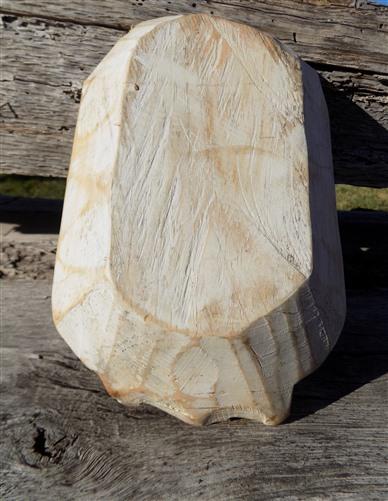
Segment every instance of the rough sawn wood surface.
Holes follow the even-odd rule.
[[[384,500],[388,495],[388,469],[386,459],[388,452],[387,408],[388,386],[387,289],[348,292],[348,320],[339,342],[325,364],[314,374],[296,386],[290,421],[276,428],[266,427],[258,423],[238,420],[196,429],[152,408],[126,409],[107,394],[95,375],[83,366],[57,334],[51,320],[51,283],[44,281],[15,281],[2,281],[3,304],[1,457],[2,499],[11,500],[129,500],[218,500],[237,499],[252,500],[285,499],[292,500],[361,499]]]
[[[267,0],[207,1],[192,2],[191,0],[130,2],[123,0],[109,0],[109,8],[103,0],[71,1],[62,4],[52,1],[4,0],[0,8],[2,15],[2,77],[0,110],[2,150],[1,166],[4,172],[65,177],[68,166],[82,83],[95,66],[125,32],[139,21],[166,15],[202,12],[245,23],[265,31],[278,38],[318,70],[322,77],[331,120],[334,165],[337,182],[375,186],[388,186],[388,117],[386,110],[388,95],[388,8],[351,1],[324,2],[272,1]]]

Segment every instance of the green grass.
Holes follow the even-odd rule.
[[[65,179],[23,176],[4,175],[0,175],[0,194],[12,196],[49,198],[54,199],[62,199],[65,191]],[[349,210],[359,208],[388,211],[388,189],[377,189],[344,185],[336,185],[337,208],[340,210]]]
[[[388,211],[388,189],[378,189],[374,188],[358,187],[347,185],[336,185],[336,190],[337,210],[348,210],[360,208],[378,210]]]
[[[66,179],[58,178],[51,178],[27,176],[5,175],[0,175],[0,194],[3,195],[36,198],[61,199],[64,197]]]

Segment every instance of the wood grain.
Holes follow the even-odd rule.
[[[111,9],[105,9],[103,3],[72,2],[72,8],[62,8],[55,2],[35,3],[19,1],[3,3],[3,64],[1,94],[2,141],[3,151],[1,162],[3,172],[60,176],[66,176],[82,83],[84,79],[126,29],[140,20],[173,12],[206,11],[251,24],[274,34],[315,65],[322,75],[332,123],[334,163],[337,182],[370,186],[388,186],[388,118],[385,112],[387,97],[386,10],[382,7],[368,6],[361,9],[351,9],[345,5],[309,5],[307,9],[305,3],[287,2],[281,5],[263,2],[214,3],[210,4],[200,2],[194,7],[189,2],[174,2],[174,5],[154,2],[134,5],[118,1],[111,2]],[[310,37],[308,42],[298,43],[302,33]],[[317,49],[317,42],[324,44],[321,49]]]
[[[346,313],[341,251],[337,225],[327,109],[317,73],[272,38],[252,28],[213,16],[196,14],[160,18],[141,23],[115,45],[84,83],[65,197],[53,285],[53,317],[58,330],[80,359],[99,374],[109,392],[123,404],[150,403],[192,424],[203,424],[233,417],[249,417],[274,425],[288,416],[293,385],[320,365],[337,341]]]
[[[165,0],[155,0],[137,1],[129,3],[125,0],[110,0],[108,9],[104,0],[71,0],[63,4],[50,0],[40,0],[32,2],[28,0],[3,0],[2,11],[20,16],[42,16],[54,20],[80,24],[127,30],[140,21],[169,15],[203,13],[222,17],[244,23],[267,32],[287,44],[292,45],[298,54],[308,61],[323,63],[360,70],[387,73],[387,52],[388,16],[387,9],[381,6],[363,4],[357,8],[351,0],[331,1],[308,0],[303,2],[290,0],[245,0],[199,1],[179,0],[172,2]]]
[[[51,283],[43,281],[2,281],[3,308],[1,440],[2,472],[2,500],[80,499],[112,500],[271,499],[384,499],[388,494],[387,443],[388,360],[387,313],[388,290],[383,288],[348,292],[348,319],[339,343],[320,370],[296,386],[290,421],[276,428],[269,428],[243,419],[202,428],[192,428],[159,411],[150,408],[126,409],[106,394],[97,377],[78,361],[55,331],[51,321],[50,304]]]

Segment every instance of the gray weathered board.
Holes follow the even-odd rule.
[[[386,499],[388,495],[388,468],[386,460],[388,452],[387,409],[388,389],[386,372],[388,362],[387,313],[388,289],[348,294],[348,321],[338,344],[323,367],[296,387],[291,417],[287,423],[278,427],[269,427],[253,422],[238,420],[201,428],[192,427],[152,408],[126,409],[106,394],[97,377],[80,363],[55,331],[51,321],[50,302],[51,284],[46,281],[6,281],[2,283],[4,309],[2,427],[2,500],[107,500],[270,499]]]
[[[3,172],[52,176],[66,176],[82,82],[118,39],[134,24],[142,20],[177,13],[205,12],[246,23],[268,32],[277,37],[315,67],[321,75],[331,118],[334,163],[337,182],[369,186],[388,186],[388,115],[386,111],[388,100],[388,8],[347,0],[328,1],[310,0],[303,2],[287,0],[268,0],[178,1],[154,0],[137,1],[121,0],[71,0],[64,2],[49,0],[3,0],[0,9],[2,16],[2,65],[0,109],[2,151],[1,166]]]
[[[272,429],[243,419],[201,428],[194,428],[150,407],[129,411],[106,394],[96,375],[89,371],[79,362],[54,329],[51,319],[51,280],[0,280],[2,315],[2,348],[1,467],[2,499],[11,500],[110,500],[267,499],[317,500],[324,499],[386,499],[388,495],[388,467],[386,461],[388,450],[388,310],[386,306],[388,302],[388,219],[386,213],[369,211],[339,213],[340,229],[348,290],[348,316],[345,328],[335,349],[319,370],[296,386],[291,416],[286,424]],[[7,226],[2,257],[6,278],[12,268],[19,277],[51,277],[53,260],[52,249],[46,247],[58,230],[61,208],[59,201],[25,200],[3,197],[0,201],[0,221]]]
[[[7,500],[138,500],[315,499],[387,499],[388,391],[388,222],[387,213],[371,212],[339,213],[347,288],[348,320],[339,342],[322,368],[296,386],[290,420],[275,429],[241,419],[204,428],[194,428],[150,407],[129,411],[107,395],[95,375],[86,369],[70,351],[52,326],[50,301],[52,268],[62,203],[1,199],[0,218],[4,228],[0,271],[2,358],[1,388],[2,392],[0,453],[1,457],[0,496]],[[388,186],[388,9],[351,0],[256,0],[189,1],[143,0],[70,0],[62,3],[52,0],[3,0],[0,8],[3,26],[0,116],[1,122],[2,172],[54,176],[66,176],[82,81],[111,47],[132,25],[144,19],[177,13],[206,12],[247,23],[277,36],[313,65],[321,74],[331,117],[334,161],[337,181],[376,187]],[[6,278],[12,276],[29,278],[24,280]]]

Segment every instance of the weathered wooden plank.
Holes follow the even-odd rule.
[[[56,22],[52,20],[3,15],[3,64],[0,108],[2,152],[1,164],[3,172],[25,174],[65,176],[67,171],[82,82],[123,33],[119,30],[95,26]],[[387,99],[387,78],[381,75],[341,69],[329,66],[319,66],[322,77],[332,123],[333,154],[337,182],[374,186],[388,186],[388,117],[385,111]]]
[[[2,58],[4,58],[0,92],[2,106],[0,110],[2,132],[1,137],[3,149],[2,164],[3,172],[58,176],[66,176],[81,90],[82,82],[117,39],[122,35],[121,31],[70,24],[50,24],[40,19],[20,19],[10,22],[5,21],[3,16],[4,29]]]
[[[1,273],[6,277],[43,278],[52,277],[55,254],[54,244],[59,231],[63,200],[28,199],[0,196],[0,225],[3,226],[1,251],[2,251]],[[388,285],[388,268],[387,264],[388,248],[388,216],[386,212],[361,210],[360,211],[338,212],[340,235],[344,262],[345,280],[347,287],[359,289],[370,287],[383,287]],[[10,229],[12,233],[8,234],[6,229]]]
[[[84,500],[161,499],[171,500],[192,499],[382,499],[388,495],[388,468],[384,458],[388,451],[387,409],[388,389],[386,372],[388,364],[387,309],[388,289],[354,293],[348,295],[348,321],[338,344],[322,368],[296,387],[291,418],[286,424],[272,429],[243,419],[203,428],[194,428],[151,408],[127,409],[106,395],[96,376],[87,370],[70,352],[52,326],[50,310],[51,283],[43,281],[2,281],[4,311],[3,326],[1,451],[2,457],[2,498],[7,500],[76,499]]]
[[[387,61],[388,11],[384,7],[348,0],[330,1],[309,0],[305,1],[285,0],[222,0],[218,1],[200,0],[194,2],[190,0],[152,0],[129,2],[125,0],[110,0],[108,6],[105,0],[73,0],[63,3],[52,0],[3,0],[2,10],[11,14],[44,17],[78,23],[85,25],[95,25],[127,30],[136,22],[147,19],[176,14],[195,13],[206,13],[242,22],[268,32],[287,44],[292,46],[300,56],[309,61],[378,72],[388,73]]]

